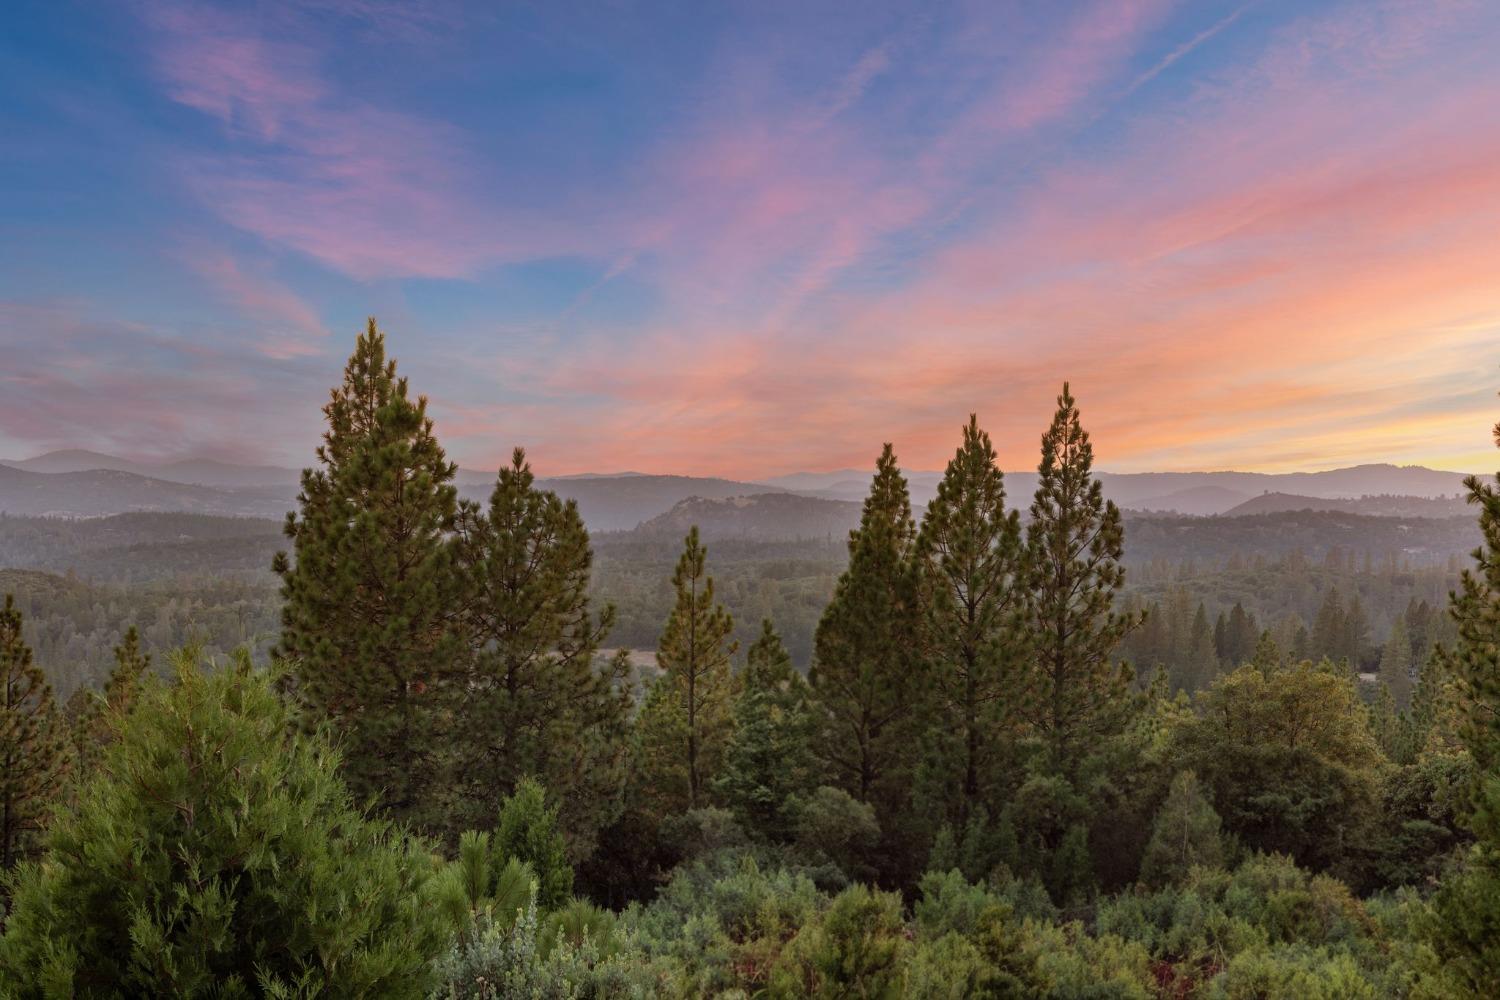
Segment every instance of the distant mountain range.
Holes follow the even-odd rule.
[[[180,511],[277,518],[294,507],[300,474],[297,469],[197,459],[166,463],[141,463],[91,451],[68,450],[0,464],[0,513],[86,517],[134,511]],[[584,519],[594,531],[665,530],[696,513],[746,537],[772,537],[764,532],[779,531],[779,537],[817,537],[842,532],[852,510],[855,519],[869,483],[870,471],[839,470],[823,473],[797,473],[760,482],[715,478],[624,473],[565,476],[539,480],[539,485],[577,502]],[[1126,509],[1196,515],[1244,514],[1303,509],[1325,509],[1407,516],[1444,516],[1464,509],[1451,499],[1461,493],[1463,475],[1413,466],[1365,465],[1322,472],[1277,474],[1231,472],[1099,474],[1107,496]],[[922,507],[933,498],[941,473],[918,470],[906,473],[915,506]],[[461,469],[457,481],[462,496],[481,501],[487,498],[494,474]],[[1036,472],[1015,472],[1005,475],[1011,501],[1024,509],[1038,481]],[[778,495],[834,505],[767,500]],[[703,503],[740,498],[732,508]],[[700,507],[678,508],[688,500],[700,501]]]
[[[1205,515],[1224,513],[1261,494],[1280,493],[1326,499],[1386,495],[1418,497],[1449,497],[1462,493],[1464,474],[1429,469],[1424,467],[1371,464],[1325,471],[1297,473],[1197,472],[1098,473],[1105,495],[1123,508]],[[764,480],[768,485],[831,499],[862,500],[868,487],[870,471],[838,470],[826,473],[800,473]],[[914,503],[926,505],[934,495],[942,473],[927,471],[904,471]],[[1006,472],[1007,493],[1013,498],[1029,498],[1037,486],[1037,473],[1030,471]]]

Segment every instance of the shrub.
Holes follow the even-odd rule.
[[[273,688],[274,676],[253,670],[243,657],[232,669],[206,673],[190,650],[175,657],[176,684],[148,681],[136,706],[80,790],[75,810],[59,815],[48,835],[44,860],[23,868],[15,885],[14,908],[0,945],[0,996],[164,995],[365,997],[420,994],[430,982],[430,962],[448,946],[448,929],[427,898],[431,861],[427,848],[357,810],[337,774],[338,756],[324,738],[299,732],[298,721]]]
[[[856,885],[836,896],[825,914],[802,929],[782,953],[771,973],[769,994],[774,997],[832,1000],[839,998],[892,998],[900,996],[908,943],[899,896]]]

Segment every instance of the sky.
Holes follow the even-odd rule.
[[[523,444],[540,474],[633,471],[751,477],[871,465],[886,440],[908,468],[940,469],[975,411],[1007,468],[1032,468],[1061,383],[1069,379],[1103,469],[1290,471],[1382,462],[1492,471],[1500,352],[1500,3],[1440,0],[883,3],[407,3],[373,0],[213,3],[9,0],[0,37],[0,458],[78,446],[145,460],[197,457],[307,465],[322,429],[320,409],[368,315],[376,317],[413,390],[428,397],[441,443],[462,466],[491,469]]]

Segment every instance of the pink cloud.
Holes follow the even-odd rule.
[[[256,338],[258,348],[268,357],[282,359],[320,353],[322,347],[316,342],[326,339],[328,333],[313,307],[267,273],[264,268],[247,269],[229,254],[198,247],[188,257],[189,266],[210,282],[223,297],[246,312],[250,318],[269,324]]]

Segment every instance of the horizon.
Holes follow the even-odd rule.
[[[1150,469],[1123,471],[1101,466],[1095,470],[1099,475],[1116,476],[1172,475],[1191,476],[1244,475],[1275,477],[1343,472],[1369,468],[1412,469],[1454,476],[1485,475],[1460,470],[1435,468],[1417,463],[1364,462],[1352,465],[1281,471],[1238,469]],[[755,485],[775,485],[776,481],[801,476],[821,477],[846,474],[871,475],[873,468],[846,467],[823,469],[796,469],[754,478],[735,475],[716,475],[629,470],[576,472],[557,474],[537,471],[529,450],[526,458],[538,478],[547,480],[670,476],[703,479],[715,478]],[[0,457],[0,465],[17,466],[63,455],[82,454],[145,467],[154,467],[165,470],[175,465],[198,463],[213,463],[233,468],[262,467],[279,471],[300,472],[306,465],[279,465],[272,463],[236,462],[201,454],[166,458],[140,458],[96,451],[88,448],[58,448],[22,457]],[[942,476],[944,468],[916,468],[902,465],[903,475]],[[1001,466],[1003,475],[1035,474],[1036,468]],[[458,465],[459,473],[488,474],[490,470],[472,465]],[[792,487],[780,487],[795,492]]]
[[[1500,8],[1468,3],[1126,2],[1027,7],[864,8],[859,11],[490,8],[454,2],[413,8],[384,2],[55,4],[26,1],[12,10],[0,57],[10,149],[0,160],[0,351],[0,455],[78,447],[160,461],[188,455],[301,468],[313,455],[324,402],[365,315],[377,315],[413,391],[428,397],[443,446],[463,468],[496,468],[518,442],[547,477],[611,467],[762,481],[795,470],[865,468],[888,439],[906,468],[941,470],[967,413],[978,412],[1006,468],[1028,469],[1061,382],[1071,380],[1101,466],[1117,473],[1218,469],[1276,474],[1377,463],[1488,470],[1500,350],[1500,102]]]

